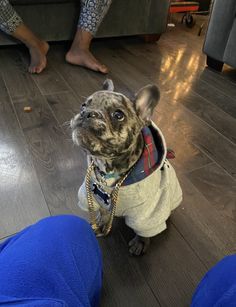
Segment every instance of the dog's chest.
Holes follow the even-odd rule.
[[[106,178],[100,175],[101,174],[96,174],[93,172],[90,183],[90,189],[93,194],[93,196],[98,204],[99,204],[99,206],[108,211],[111,211],[113,206],[113,195],[116,189],[116,184],[119,179],[119,177],[110,177]]]
[[[153,174],[142,180],[134,184],[121,186],[118,192],[118,198],[116,206],[116,215],[123,215],[125,211],[145,203],[146,203],[148,199],[149,202],[155,201],[156,194],[158,190],[161,191],[166,184],[166,177],[165,172],[159,171],[161,170],[156,170]],[[93,194],[93,197],[98,206],[110,212],[111,212],[114,204],[112,198],[114,192],[115,186],[111,186],[105,185],[98,181],[92,176],[90,184],[90,188]],[[155,195],[151,200],[150,195]]]

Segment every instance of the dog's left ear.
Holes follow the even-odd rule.
[[[149,121],[152,115],[154,110],[157,105],[160,98],[160,92],[157,86],[155,85],[148,85],[139,90],[135,97],[135,106],[137,113],[141,119],[145,122]]]
[[[110,79],[106,79],[103,84],[103,90],[114,91],[114,85],[112,80]]]

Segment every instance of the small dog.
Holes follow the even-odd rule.
[[[111,227],[113,215],[124,216],[126,224],[133,229],[136,235],[129,243],[129,252],[134,255],[140,255],[146,252],[150,242],[150,238],[166,229],[166,221],[172,212],[180,203],[182,199],[182,192],[177,178],[174,169],[166,158],[167,153],[165,141],[161,132],[150,119],[153,112],[160,98],[159,89],[154,85],[147,85],[136,94],[133,102],[121,93],[114,92],[114,87],[111,80],[105,80],[103,90],[94,93],[82,104],[81,111],[71,120],[72,136],[73,142],[83,148],[87,152],[89,166],[87,176],[78,193],[79,205],[83,210],[90,211],[93,227],[97,235],[107,234]]]

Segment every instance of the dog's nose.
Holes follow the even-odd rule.
[[[93,111],[89,111],[88,113],[87,111],[86,117],[89,118],[101,118],[101,114],[99,112]]]

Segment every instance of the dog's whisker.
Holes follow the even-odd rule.
[[[63,123],[62,122],[61,127],[67,126],[70,126],[70,121],[67,121]]]
[[[74,145],[72,139],[68,138],[64,139],[69,142],[72,142],[73,146]]]
[[[87,99],[87,97],[82,95],[77,94],[80,98]]]
[[[70,131],[71,129],[71,127],[69,126],[68,126],[61,127],[67,131]]]

